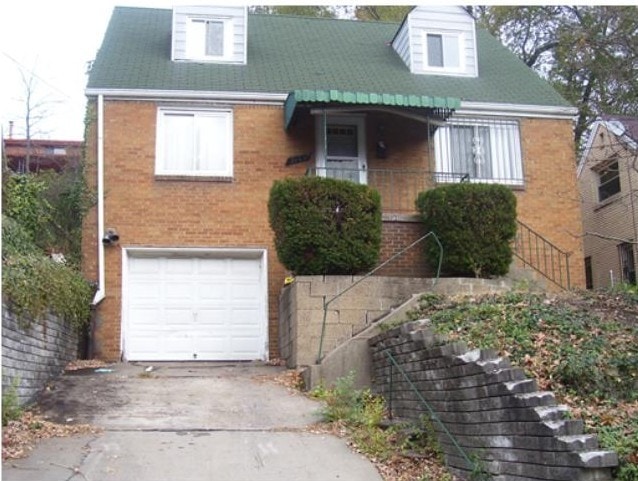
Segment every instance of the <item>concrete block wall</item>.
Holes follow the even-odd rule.
[[[373,363],[373,389],[383,395],[395,417],[417,421],[429,412],[389,357],[389,352],[468,456],[475,455],[495,481],[552,480],[604,481],[612,479],[612,469],[618,462],[616,453],[599,450],[596,436],[583,434],[583,421],[568,418],[569,408],[557,403],[553,393],[538,391],[535,380],[527,378],[524,372],[490,350],[468,350],[464,343],[450,341],[435,333],[428,320],[405,324],[369,339]],[[439,425],[433,422],[447,465],[459,476],[467,475],[471,469],[465,458]]]
[[[14,382],[17,383],[17,392],[19,403],[23,405],[33,402],[38,394],[51,379],[61,374],[68,362],[77,359],[79,338],[77,332],[67,323],[53,315],[48,315],[45,319],[32,322],[27,328],[7,306],[3,305],[2,314],[2,387],[4,394],[12,388]]]
[[[511,289],[512,285],[508,279],[443,278],[436,281],[431,278],[419,278],[372,276],[364,280],[334,301],[330,302],[336,295],[345,291],[362,278],[359,276],[300,276],[281,292],[279,303],[279,341],[281,357],[290,368],[315,364],[317,360],[322,328],[324,299],[329,303],[326,316],[326,326],[322,353],[327,354],[362,331],[415,294],[429,291],[445,294],[471,294],[476,295],[503,292]]]

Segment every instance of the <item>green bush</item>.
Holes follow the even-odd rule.
[[[269,207],[270,224],[275,234],[275,244],[279,259],[286,268],[298,275],[341,274],[351,274],[369,270],[378,262],[381,238],[381,206],[379,193],[364,185],[358,185],[350,182],[318,177],[306,177],[297,179],[286,179],[275,182],[270,192]]]
[[[2,282],[3,298],[7,300],[12,310],[28,325],[28,319],[37,319],[49,311],[58,315],[77,328],[82,328],[89,319],[91,298],[94,290],[80,273],[71,267],[56,262],[44,254],[32,241],[29,231],[14,220],[3,216],[2,231]]]
[[[516,198],[508,187],[497,185],[461,183],[439,187],[419,194],[416,204],[427,230],[432,231],[438,236],[444,248],[442,267],[443,272],[448,275],[484,277],[484,278],[507,274],[512,258],[512,252],[510,244],[516,233]],[[426,255],[431,265],[437,265],[439,254],[438,245],[433,242],[426,242]]]

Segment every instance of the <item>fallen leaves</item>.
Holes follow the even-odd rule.
[[[28,456],[39,440],[48,438],[59,437],[67,437],[75,435],[92,434],[97,434],[102,431],[98,428],[84,424],[74,424],[62,425],[48,421],[36,413],[29,411],[25,411],[19,420],[11,421],[2,429],[2,460],[22,458]]]

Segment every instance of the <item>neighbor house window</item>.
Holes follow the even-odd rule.
[[[618,247],[622,276],[622,281],[626,283],[632,284],[636,284],[636,269],[635,265],[633,249],[633,245],[629,243],[621,243]]]
[[[438,127],[434,135],[434,140],[437,180],[441,182],[452,182],[464,180],[479,182],[497,183],[519,185],[523,185],[523,173],[520,135],[518,121],[457,119],[449,121],[448,125]]]
[[[599,201],[601,202],[614,195],[620,192],[621,188],[620,183],[619,169],[618,162],[616,161],[606,167],[598,173],[599,182],[598,187],[598,191]]]
[[[448,70],[459,70],[461,67],[461,54],[460,50],[461,42],[461,34],[431,33],[425,34],[426,40],[426,67],[430,68]]]
[[[232,23],[230,19],[219,19],[191,18],[187,24],[187,34],[186,39],[187,57],[194,59],[214,59],[218,60],[230,57],[232,53]]]
[[[160,109],[158,115],[157,145],[156,174],[167,175],[182,175],[231,177],[233,173],[233,137],[232,110],[199,110],[195,111],[185,110]]]
[[[586,289],[593,289],[594,286],[593,281],[593,275],[592,260],[591,256],[589,256],[584,259],[585,267],[585,271]]]

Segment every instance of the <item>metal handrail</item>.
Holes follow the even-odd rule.
[[[435,286],[440,276],[443,254],[443,247],[440,241],[434,232],[430,231],[400,251],[396,253],[388,259],[370,271],[361,278],[337,294],[327,301],[325,295],[323,298],[323,316],[322,325],[319,348],[316,364],[320,364],[323,358],[323,346],[326,328],[327,311],[328,305],[340,297],[360,283],[388,264],[396,258],[427,238],[433,236],[439,248],[439,256],[436,276],[433,280],[433,286]]]
[[[390,371],[390,398],[389,403],[390,417],[392,414],[391,410],[392,402],[392,366],[396,367],[401,375],[407,382],[410,388],[415,394],[422,405],[425,406],[431,419],[435,421],[450,440],[454,446],[468,465],[468,468],[473,472],[481,472],[481,466],[474,462],[444,424],[431,406],[423,396],[403,369],[398,363],[392,354],[386,349],[384,352],[392,364]]]
[[[569,253],[561,249],[527,225],[521,221],[517,219],[517,231],[513,246],[513,253],[527,266],[533,269],[558,286],[564,289],[570,289],[571,283],[569,261]]]

